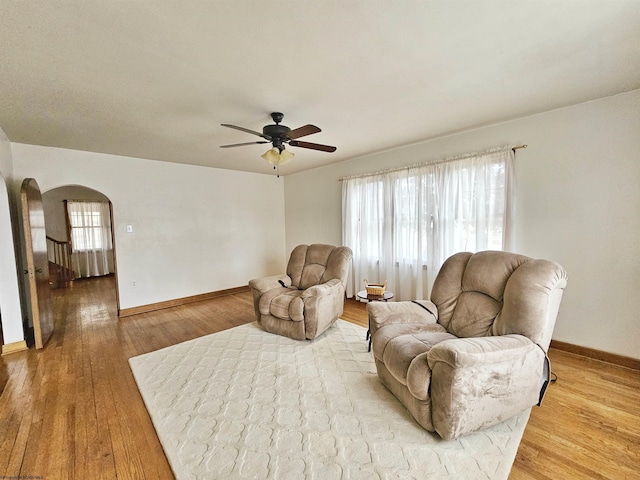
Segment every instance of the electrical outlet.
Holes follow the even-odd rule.
[[[136,286],[137,288],[137,283],[134,279],[132,282],[131,280],[131,286],[135,288]]]

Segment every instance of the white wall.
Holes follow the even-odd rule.
[[[36,178],[42,192],[64,185],[82,185],[101,192],[111,200],[113,207],[115,243],[120,305],[123,309],[242,286],[251,278],[283,272],[285,254],[283,181],[273,176],[161,162],[125,157],[12,143],[15,189],[26,176]],[[125,233],[128,224],[133,226],[133,233]]]
[[[11,211],[9,195],[10,186],[13,175],[13,166],[10,143],[4,132],[0,128],[0,314],[2,326],[3,340],[4,344],[21,342],[24,338],[18,280],[18,274],[14,244],[14,233],[11,221]]]
[[[528,148],[517,151],[516,159],[518,198],[516,252],[557,261],[567,269],[569,278],[553,339],[640,359],[640,178],[640,89],[631,92],[422,143],[363,157],[285,177],[287,251],[301,243],[323,242],[341,244],[341,177],[420,162],[507,144],[528,144]]]

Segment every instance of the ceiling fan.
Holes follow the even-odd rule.
[[[321,132],[321,129],[316,126],[309,124],[292,130],[288,127],[280,124],[283,120],[284,114],[279,112],[272,112],[271,116],[275,124],[263,126],[262,133],[245,128],[229,124],[221,124],[222,126],[238,130],[258,136],[265,140],[226,145],[222,145],[221,148],[227,148],[257,144],[264,144],[271,143],[272,147],[261,157],[274,165],[274,169],[278,166],[288,162],[293,158],[294,154],[285,149],[285,143],[291,146],[327,152],[335,152],[337,147],[296,140],[302,137]]]

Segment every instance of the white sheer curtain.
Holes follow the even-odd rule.
[[[515,195],[514,178],[514,155],[511,145],[477,153],[469,154],[410,167],[343,179],[343,243],[354,251],[353,266],[347,288],[347,295],[352,296],[363,287],[364,278],[371,283],[387,281],[387,289],[394,292],[397,300],[428,298],[429,290],[444,260],[458,251],[500,250],[513,248],[513,215]]]
[[[113,272],[113,253],[109,202],[67,201],[67,208],[71,233],[72,251],[72,264],[75,274],[80,277],[86,277],[106,275]]]

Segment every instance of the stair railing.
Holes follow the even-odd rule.
[[[72,257],[72,247],[70,241],[60,241],[46,235],[47,245],[47,250],[48,260],[58,266],[57,271],[58,281],[66,286],[75,279],[75,275],[73,271],[71,259]]]

